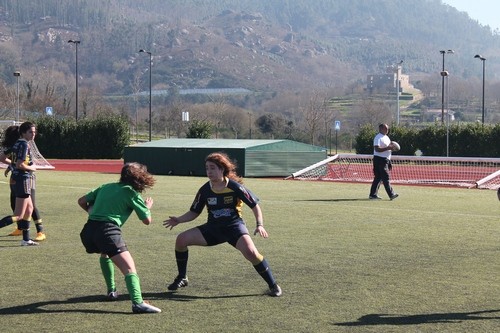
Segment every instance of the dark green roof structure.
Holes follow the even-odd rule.
[[[204,161],[205,157],[212,152],[221,151],[229,155],[232,160],[236,162],[238,167],[237,171],[240,176],[247,177],[285,177],[296,171],[327,158],[327,152],[325,148],[289,140],[263,140],[241,139],[165,139],[124,147],[124,162],[139,162],[145,164],[150,172],[157,175],[181,175],[206,176]]]

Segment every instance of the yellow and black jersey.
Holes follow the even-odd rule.
[[[30,148],[28,142],[24,139],[19,139],[14,145],[10,154],[11,160],[11,165],[13,168],[12,176],[14,177],[20,175],[28,174],[30,172],[16,168],[17,161],[21,160],[26,165],[33,165]]]
[[[190,210],[198,214],[202,212],[205,206],[207,207],[208,217],[207,223],[221,223],[225,224],[234,222],[242,219],[241,210],[243,203],[252,208],[256,206],[258,202],[258,199],[253,193],[237,182],[232,180],[228,180],[228,183],[222,192],[215,192],[212,188],[209,181],[199,189],[193,202],[190,208]]]

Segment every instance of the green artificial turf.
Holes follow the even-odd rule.
[[[124,280],[117,269],[116,276],[121,300],[112,303],[103,301],[106,288],[99,269],[98,255],[86,254],[78,236],[87,216],[76,204],[78,197],[104,182],[117,181],[118,175],[110,174],[46,171],[37,171],[37,202],[45,224],[47,239],[37,247],[20,247],[20,237],[7,236],[13,227],[0,228],[0,262],[2,281],[0,285],[0,331],[4,333],[33,331],[43,332],[495,332],[500,328],[500,204],[494,191],[470,189],[403,186],[394,186],[400,197],[395,200],[368,200],[369,184],[293,181],[274,179],[245,179],[246,185],[260,197],[268,239],[253,236],[256,246],[268,261],[283,291],[283,297],[274,298],[264,295],[267,285],[237,250],[226,244],[209,248],[191,247],[188,271],[190,285],[176,292],[167,292],[166,286],[177,275],[174,253],[175,236],[181,231],[204,222],[205,212],[198,220],[167,230],[162,225],[163,219],[186,212],[199,188],[207,178],[158,176],[155,188],[144,195],[154,197],[153,225],[145,226],[133,214],[123,229],[123,235],[135,260],[145,299],[163,310],[161,314],[133,315]],[[0,209],[6,216],[9,212],[7,179],[0,184],[3,188]],[[246,206],[243,212],[250,230],[254,227],[253,215]]]

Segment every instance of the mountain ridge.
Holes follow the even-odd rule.
[[[93,81],[99,81],[98,89],[107,94],[128,94],[134,91],[133,80],[147,71],[147,59],[136,52],[141,48],[151,51],[153,59],[153,78],[155,89],[171,88],[240,87],[260,91],[271,91],[317,89],[327,86],[340,91],[352,85],[361,85],[367,74],[384,72],[386,67],[404,58],[404,71],[415,77],[435,76],[441,69],[441,56],[438,50],[452,48],[456,55],[447,59],[447,69],[465,79],[479,76],[478,65],[472,55],[484,52],[488,60],[490,79],[495,80],[500,64],[496,51],[500,50],[500,37],[475,22],[463,13],[437,0],[414,1],[402,0],[394,8],[392,0],[352,1],[335,1],[319,0],[313,3],[305,1],[275,1],[271,4],[264,1],[205,1],[199,3],[200,9],[208,12],[190,15],[198,2],[158,1],[111,1],[101,8],[92,8],[98,1],[80,1],[76,10],[63,0],[64,8],[53,11],[56,15],[34,16],[18,23],[4,6],[0,20],[2,24],[0,44],[4,50],[0,56],[4,63],[3,80],[12,83],[13,79],[9,73],[17,67],[35,74],[51,70],[53,76],[70,82],[75,67],[74,46],[67,43],[69,39],[81,40],[79,47],[79,72],[82,86],[97,86]],[[88,13],[86,22],[95,19],[102,27],[71,22],[71,10]],[[33,8],[43,7],[45,12],[51,14],[53,0],[34,1]],[[454,30],[462,35],[452,38]],[[444,40],[451,41],[443,48]]]

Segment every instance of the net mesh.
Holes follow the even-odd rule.
[[[34,141],[30,141],[29,143],[32,158],[33,162],[37,169],[55,169],[55,167],[50,164],[43,156],[40,152]],[[6,120],[2,120],[0,123],[0,139],[2,139],[4,130],[9,126],[13,125],[17,125],[21,124],[15,121]],[[7,168],[6,164],[0,162],[0,168]]]
[[[406,156],[393,155],[391,159],[393,167],[391,174],[391,182],[398,184],[438,185],[497,189],[500,185],[500,158],[474,158],[440,157]],[[285,179],[308,180],[335,181],[358,182],[372,182],[373,178],[372,163],[372,155],[339,154],[294,173]]]

